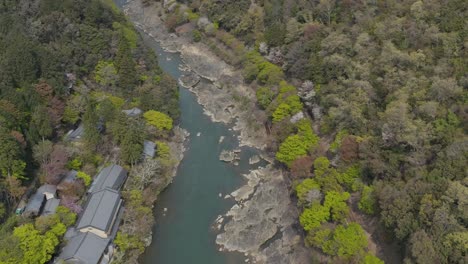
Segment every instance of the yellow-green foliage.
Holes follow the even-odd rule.
[[[167,115],[161,112],[153,110],[150,110],[144,113],[144,117],[147,123],[159,129],[160,130],[171,130],[173,126],[173,120]]]
[[[323,206],[318,203],[314,203],[310,208],[306,208],[300,216],[300,220],[301,226],[305,229],[303,230],[309,231],[313,230],[321,226],[321,224],[326,222],[329,220],[330,216],[330,211],[328,207]]]
[[[79,170],[81,168],[82,164],[82,163],[81,159],[77,158],[75,158],[73,159],[67,163],[67,168],[73,170]]]
[[[311,124],[307,119],[303,119],[299,121],[298,121],[296,125],[298,131],[298,135],[301,136],[308,146],[309,149],[317,145],[319,141],[319,137],[316,135],[311,126]]]
[[[56,211],[56,215],[57,215],[61,223],[68,227],[74,224],[76,220],[77,216],[76,214],[71,211],[66,207],[62,206],[58,206]]]
[[[112,95],[108,97],[108,98],[116,108],[121,108],[125,103],[124,99],[116,96],[112,96]]]
[[[375,213],[376,204],[376,200],[374,192],[374,188],[371,186],[364,186],[361,193],[361,198],[358,204],[358,208],[365,213],[371,215]]]
[[[350,198],[350,194],[347,192],[342,192],[342,193],[334,191],[330,191],[326,193],[325,197],[324,206],[330,210],[332,218],[332,220],[336,221],[340,221],[342,220],[348,215],[349,209],[346,203],[346,201]]]
[[[259,83],[270,85],[276,85],[284,78],[284,74],[281,68],[273,63],[269,62],[265,59],[256,51],[251,51],[246,54],[246,63],[244,68],[249,70],[245,73],[247,79],[251,80],[258,79]]]
[[[119,231],[114,242],[121,252],[123,252],[134,249],[138,250],[141,254],[144,250],[145,246],[143,242],[137,236],[133,235],[126,234]]]
[[[342,225],[337,226],[335,230],[327,229],[320,230],[315,233],[312,239],[313,244],[321,248],[325,253],[329,255],[342,257],[348,259],[356,255],[363,253],[368,244],[364,231],[360,225],[356,223],[351,223],[346,226]]]
[[[308,145],[304,142],[302,137],[298,135],[292,135],[287,137],[285,141],[280,145],[279,150],[276,154],[276,159],[284,163],[289,167],[291,166],[292,162],[299,158],[307,155]]]
[[[308,152],[317,145],[319,138],[315,134],[312,129],[310,123],[305,119],[297,122],[297,127],[298,133],[294,135],[287,137],[285,141],[280,145],[279,150],[276,154],[277,160],[284,163],[289,167],[291,166],[292,162],[301,157],[306,156]]]
[[[339,173],[338,180],[339,183],[343,185],[348,189],[353,191],[357,191],[357,189],[356,189],[359,185],[358,186],[357,181],[360,177],[360,167],[357,165],[353,165],[346,169],[346,171]]]
[[[275,110],[272,115],[272,119],[274,123],[281,121],[285,118],[289,116],[290,116],[291,111],[291,107],[287,104],[286,103],[282,103],[278,105],[278,106]]]
[[[117,80],[117,71],[112,61],[104,61],[102,60],[97,63],[94,73],[94,78],[96,82],[102,85],[109,86],[115,85]]]
[[[114,29],[115,30],[119,32],[128,42],[131,48],[136,48],[137,44],[137,41],[138,37],[135,31],[131,25],[132,24],[122,24],[118,22],[114,22],[112,25]]]
[[[22,259],[21,263],[27,264],[34,263],[42,264],[48,262],[51,258],[55,251],[56,246],[60,243],[59,238],[64,234],[66,230],[66,226],[62,223],[59,222],[52,226],[49,230],[42,234],[33,224],[25,224],[14,229],[13,234],[19,241],[20,248],[23,253]]]
[[[196,13],[189,9],[186,11],[188,19],[191,21],[197,21],[199,18],[200,17],[199,14]]]
[[[158,141],[156,142],[157,148],[157,156],[161,158],[166,160],[170,159],[171,155],[170,153],[170,149],[169,145],[164,142]]]
[[[320,185],[313,179],[312,179],[309,178],[304,180],[295,187],[296,194],[299,200],[299,204],[304,204],[305,202],[307,193],[313,189],[321,190],[320,189]]]
[[[71,124],[75,124],[79,119],[79,115],[80,113],[68,105],[66,106],[65,106],[63,115],[62,120],[63,122]]]
[[[298,95],[297,96],[297,91],[295,87],[291,85],[284,81],[280,81],[280,90],[274,102],[279,105],[274,111],[272,115],[273,122],[278,122],[282,120],[287,117],[291,116],[299,112],[303,109],[303,106]]]
[[[85,185],[85,186],[89,186],[90,185],[92,180],[91,176],[81,171],[78,171],[77,174],[77,178],[82,179]]]
[[[113,105],[117,108],[121,108],[125,103],[125,101],[123,98],[109,94],[110,93],[100,92],[95,92],[97,91],[93,92],[92,91],[91,96],[92,98],[97,100],[98,101],[102,101],[106,99],[109,99]]]
[[[384,261],[383,261],[377,257],[371,254],[372,253],[367,253],[365,256],[363,261],[362,264],[384,264]]]
[[[341,146],[342,141],[348,134],[347,130],[345,129],[343,129],[339,131],[335,137],[335,138],[334,142],[330,145],[330,150],[334,152],[336,152]]]

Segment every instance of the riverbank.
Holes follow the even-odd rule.
[[[204,108],[205,113],[215,122],[234,123],[234,129],[240,133],[239,138],[241,146],[249,146],[261,149],[265,148],[268,140],[263,125],[258,123],[258,117],[264,116],[263,112],[255,107],[255,93],[251,88],[245,85],[241,73],[216,56],[203,43],[192,43],[190,38],[179,36],[167,31],[162,20],[158,15],[161,11],[160,2],[143,8],[141,1],[135,0],[126,4],[123,11],[137,27],[161,44],[166,51],[179,53],[188,70],[209,81],[187,88],[197,95],[197,100]]]
[[[293,226],[297,223],[298,212],[290,199],[287,181],[281,170],[275,169],[271,164],[264,168],[260,168],[247,175],[255,175],[254,180],[250,179],[247,184],[231,194],[237,202],[226,215],[226,222],[221,228],[222,232],[217,237],[216,241],[223,250],[244,252],[250,261],[257,263],[307,263],[308,255],[302,244],[301,236]],[[254,91],[249,87],[245,85],[241,73],[214,55],[207,47],[199,43],[192,43],[189,38],[168,33],[163,22],[158,16],[161,12],[161,6],[157,4],[143,8],[139,0],[134,0],[125,6],[125,13],[141,30],[150,36],[169,52],[179,52],[183,61],[190,71],[198,75],[205,80],[196,85],[187,87],[197,96],[197,100],[203,107],[204,111],[213,121],[233,125],[233,129],[239,132],[239,141],[241,146],[249,146],[264,150],[268,141],[268,137],[261,118],[259,123],[258,117],[264,116],[264,112],[256,108]],[[265,152],[261,154],[269,161],[274,159]]]

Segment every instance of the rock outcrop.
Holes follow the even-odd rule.
[[[302,245],[302,239],[292,227],[297,220],[298,216],[298,212],[295,206],[291,204],[288,188],[283,178],[282,172],[273,168],[271,164],[266,167],[253,171],[249,175],[245,175],[248,180],[248,184],[230,194],[240,203],[233,207],[226,215],[231,217],[225,224],[223,228],[223,232],[217,236],[216,242],[225,250],[242,252],[247,254],[254,259],[256,263],[282,263],[299,264],[306,263],[308,256],[307,252]]]

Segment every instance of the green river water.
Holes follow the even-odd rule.
[[[215,242],[216,233],[211,227],[218,215],[226,213],[235,202],[223,197],[242,185],[243,181],[241,174],[249,172],[248,158],[255,154],[255,150],[250,148],[242,148],[240,164],[237,166],[219,161],[219,154],[224,149],[232,150],[238,147],[237,135],[227,125],[212,122],[203,112],[202,106],[198,104],[195,95],[186,89],[180,86],[180,105],[181,113],[180,126],[190,133],[186,151],[173,182],[159,197],[156,203],[155,212],[156,224],[153,230],[153,240],[141,259],[141,263],[148,264],[152,263],[161,264],[203,264],[244,263],[244,259],[241,254],[220,252]],[[154,49],[158,56],[159,64],[165,72],[178,79],[182,73],[178,68],[183,64],[179,54],[165,52],[156,41],[147,36],[143,35],[147,45]],[[226,137],[223,142],[219,143],[220,136]]]

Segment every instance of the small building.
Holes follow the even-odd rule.
[[[77,224],[76,229],[81,232],[90,232],[102,238],[107,238],[112,236],[114,224],[118,221],[120,211],[122,203],[121,197],[118,191],[108,188],[92,193]]]
[[[128,110],[122,110],[123,114],[124,113],[129,117],[137,117],[141,115],[142,114],[142,110],[136,107],[133,108]]]
[[[156,144],[155,143],[151,141],[146,140],[144,141],[143,156],[146,157],[153,158],[155,155],[156,148]]]
[[[45,216],[55,214],[58,206],[59,206],[60,202],[60,199],[52,198],[53,199],[48,199],[45,204],[44,207],[42,214],[43,215]]]
[[[56,263],[60,263],[62,260],[66,263],[87,264],[95,264],[108,263],[110,259],[109,252],[112,252],[110,244],[110,239],[106,238],[102,238],[92,233],[86,232],[88,233],[80,233],[69,240],[67,244],[63,249],[56,262]]]
[[[29,199],[29,200],[27,204],[23,213],[24,215],[29,217],[36,216],[40,215],[40,214],[45,202],[45,198],[44,194],[37,192]]]
[[[55,185],[48,184],[44,184],[38,188],[37,193],[40,193],[44,195],[47,200],[51,199],[56,198],[56,196],[57,186]]]
[[[84,127],[83,123],[79,123],[81,124],[74,130],[70,130],[67,134],[65,138],[66,140],[73,141],[79,141],[82,137],[84,134]]]
[[[93,182],[91,186],[88,191],[88,193],[92,193],[108,188],[115,190],[119,190],[125,181],[127,177],[127,171],[119,165],[113,164],[102,169]]]

